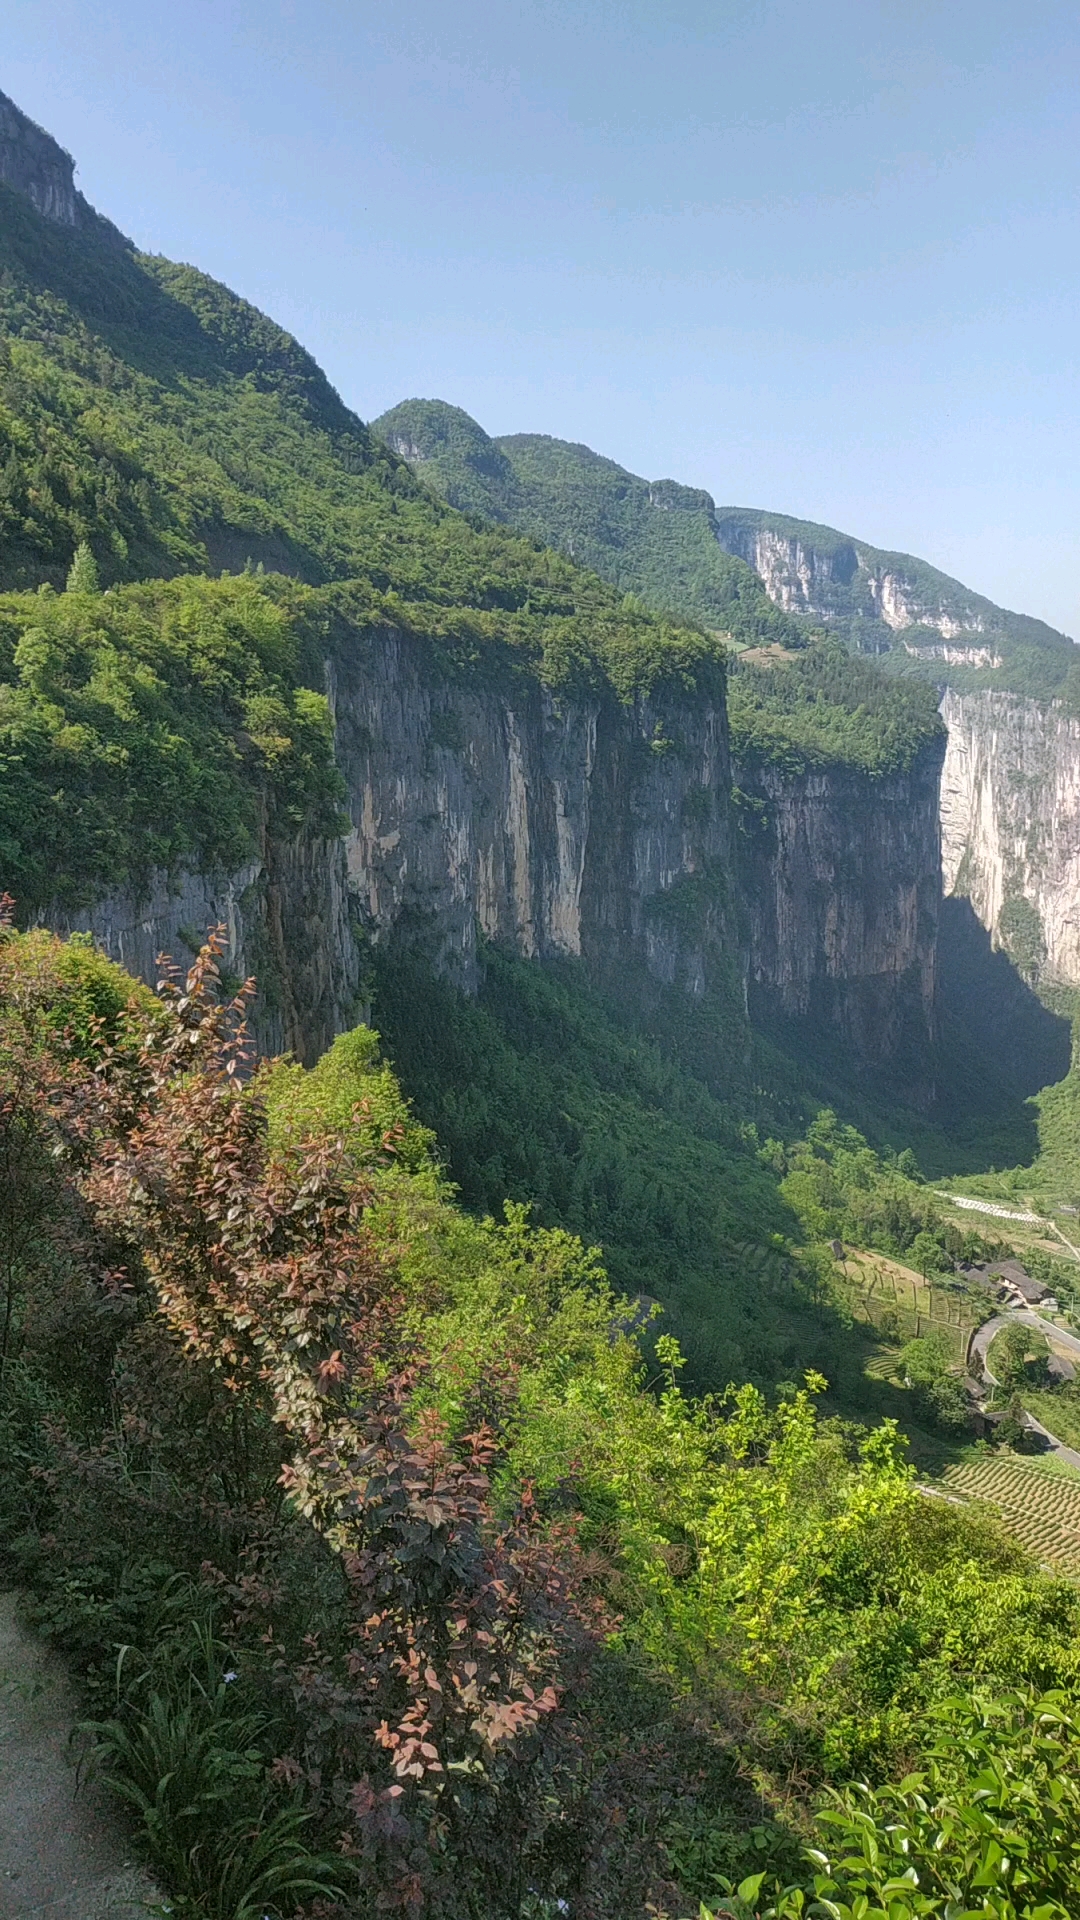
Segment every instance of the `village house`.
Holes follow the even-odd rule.
[[[1031,1276],[1021,1262],[1012,1257],[1000,1261],[964,1266],[959,1269],[967,1278],[979,1281],[993,1289],[1002,1303],[1018,1307],[1039,1307],[1051,1313],[1058,1311],[1058,1303],[1045,1283]]]

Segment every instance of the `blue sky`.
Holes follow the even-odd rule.
[[[468,408],[490,432],[539,431],[586,442],[639,473],[708,487],[720,503],[763,506],[830,523],[884,546],[914,551],[998,600],[1080,634],[1080,391],[1077,368],[1080,10],[1057,0],[667,0],[412,0],[408,7],[343,0],[4,0],[0,85],[76,154],[82,191],[142,245],[198,264],[274,314],[313,350],[347,400],[367,419],[407,395],[439,396]]]

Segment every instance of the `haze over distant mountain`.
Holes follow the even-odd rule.
[[[510,525],[571,555],[653,606],[672,609],[728,630],[737,642],[780,638],[799,645],[809,626],[825,626],[862,652],[898,653],[898,661],[924,662],[937,676],[945,668],[992,676],[992,684],[1044,696],[1056,693],[1077,656],[1071,640],[1039,620],[1001,608],[915,556],[883,550],[835,529],[765,510],[718,506],[707,492],[671,480],[647,481],[585,446],[531,433],[491,438],[465,411],[441,401],[411,399],[384,413],[371,427],[453,506]]]

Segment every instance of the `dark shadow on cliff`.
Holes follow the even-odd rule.
[[[955,896],[943,900],[939,930],[938,969],[938,1008],[944,1042],[970,1047],[1007,1090],[1022,1100],[1065,1077],[1070,1063],[1070,1030],[1068,1021],[1046,1007],[1004,952],[992,948],[990,936],[967,899]]]
[[[1005,953],[996,949],[968,900],[952,896],[941,903],[938,982],[939,1058],[937,1098],[927,1117],[932,1129],[923,1140],[912,1142],[928,1178],[1030,1164],[1038,1153],[1037,1115],[1030,1096],[1064,1078],[1070,1067],[1070,1022],[1045,1006]]]
[[[756,1041],[758,1083],[769,1090],[786,1130],[800,1131],[814,1103],[830,1105],[880,1149],[913,1147],[925,1176],[932,1179],[1032,1163],[1038,1150],[1037,1123],[1030,1096],[1065,1077],[1070,1063],[1070,1022],[1047,1008],[1004,953],[996,950],[968,900],[948,897],[942,904],[939,939],[937,1042],[930,1059],[921,1046],[917,1059],[866,1071],[828,1028],[807,1022],[759,1023]],[[926,1076],[934,1086],[932,1099],[912,1098],[912,1088]]]

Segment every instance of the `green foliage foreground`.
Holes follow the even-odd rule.
[[[1040,1576],[991,1520],[919,1492],[893,1428],[857,1429],[816,1415],[817,1377],[770,1400],[754,1386],[696,1402],[678,1388],[679,1348],[661,1335],[650,1375],[596,1256],[562,1230],[533,1228],[519,1207],[500,1225],[461,1213],[369,1032],[345,1035],[310,1072],[284,1062],[247,1073],[241,1037],[205,954],[184,990],[155,1003],[83,943],[8,932],[0,942],[3,1362],[0,1384],[0,1531],[7,1568],[37,1595],[38,1616],[85,1674],[102,1764],[138,1815],[146,1848],[190,1914],[288,1913],[320,1886],[344,1916],[402,1901],[418,1912],[482,1915],[684,1912],[746,1881],[756,1910],[1060,1918],[1077,1909],[1080,1823],[1068,1777],[1079,1679],[1076,1589]],[[191,1771],[181,1808],[170,1801],[173,1751]]]

